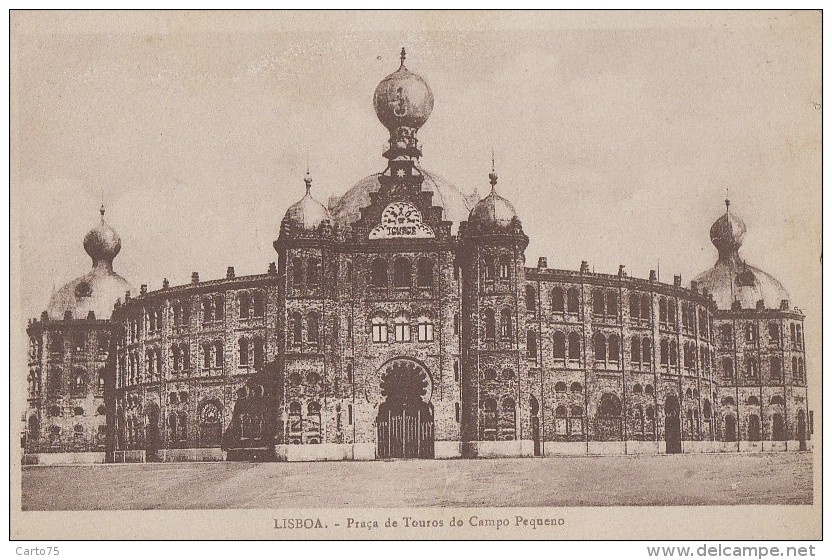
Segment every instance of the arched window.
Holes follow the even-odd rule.
[[[429,287],[433,286],[433,260],[422,256],[417,263],[417,285],[420,287]]]
[[[290,323],[291,343],[295,346],[301,346],[303,341],[302,335],[303,325],[303,320],[300,312],[294,312],[291,316]]]
[[[222,368],[224,363],[224,346],[222,341],[216,341],[214,344],[214,366],[218,368]]]
[[[307,269],[306,284],[309,286],[317,286],[320,282],[320,267],[319,262],[317,258],[312,257],[307,260]]]
[[[525,288],[525,302],[526,310],[533,313],[536,309],[536,293],[534,287],[528,284]]]
[[[510,272],[511,270],[511,258],[507,255],[502,255],[499,260],[499,277],[502,279],[509,279],[511,276]]]
[[[241,319],[245,319],[249,318],[250,312],[250,297],[247,292],[243,292],[238,295],[239,307],[239,315]]]
[[[491,280],[494,278],[495,268],[495,262],[493,257],[489,256],[485,256],[482,265],[485,280]]]
[[[581,384],[577,382],[573,382],[570,386],[570,392],[576,393],[580,393],[584,390]]]
[[[264,343],[262,339],[257,337],[252,340],[254,366],[257,370],[261,370],[264,364]]]
[[[489,398],[483,403],[482,418],[482,431],[481,438],[485,441],[493,441],[497,439],[497,404],[495,400]]]
[[[512,316],[510,308],[504,308],[501,312],[501,320],[500,324],[501,330],[501,338],[504,340],[511,339],[513,331],[512,324]]]
[[[491,381],[495,380],[497,375],[495,370],[490,368],[486,369],[483,373],[483,377],[485,381]]]
[[[486,309],[484,313],[484,318],[485,340],[493,340],[496,336],[496,327],[495,312],[490,309]]]
[[[373,316],[371,320],[372,336],[372,341],[378,343],[387,342],[388,338],[386,316],[380,313]]]
[[[629,313],[631,318],[636,319],[640,319],[641,314],[640,297],[638,293],[631,292],[629,296]]]
[[[649,366],[652,362],[652,352],[651,341],[649,337],[644,337],[642,340],[642,352],[641,356],[643,365],[644,364]]]
[[[565,382],[561,381],[560,381],[555,384],[555,391],[558,392],[566,392],[567,390],[567,386]]]
[[[621,414],[621,404],[620,400],[617,396],[610,393],[604,393],[601,398],[599,403],[598,412],[599,416],[604,417],[619,417]]]
[[[400,257],[394,260],[394,272],[393,283],[395,287],[410,287],[412,283],[411,274],[411,262],[406,258]]]
[[[769,337],[772,343],[778,343],[780,338],[780,327],[778,323],[774,322],[770,322],[768,326]]]
[[[387,261],[380,257],[378,257],[373,260],[371,267],[370,284],[375,287],[386,287],[388,282],[387,271]]]
[[[259,291],[254,291],[251,296],[252,304],[252,313],[254,317],[263,317],[265,314],[265,298],[263,293]]]
[[[565,308],[564,301],[564,293],[562,287],[554,287],[551,293],[551,299],[552,311],[558,313],[563,313]]]
[[[608,291],[606,297],[606,315],[609,317],[617,318],[619,313],[618,310],[618,293],[612,291]]]
[[[73,374],[72,381],[71,390],[72,394],[76,395],[80,395],[86,393],[87,383],[87,379],[86,372],[82,369],[76,369]]]
[[[677,309],[677,304],[675,300],[671,299],[668,303],[668,322],[674,330],[676,325],[678,312]]]
[[[749,379],[757,379],[759,372],[759,366],[757,360],[754,358],[749,357],[746,361],[746,377]]]
[[[605,316],[605,298],[603,290],[595,289],[592,294],[593,315],[598,316]]]
[[[106,371],[104,368],[100,368],[98,372],[97,379],[97,391],[99,394],[104,392],[106,383]]]
[[[566,418],[567,416],[567,410],[565,406],[561,405],[556,408],[555,412],[555,416],[558,418]]]
[[[779,357],[773,356],[770,360],[770,373],[772,380],[779,381],[782,377],[782,362]]]
[[[651,316],[651,300],[650,295],[644,294],[641,299],[641,317],[645,320],[649,320]]]
[[[653,395],[654,391],[653,386],[649,384],[646,384],[644,390],[645,395]]]
[[[533,359],[537,359],[537,343],[536,332],[529,330],[527,333],[526,350],[527,358]]]
[[[724,406],[732,406],[736,403],[735,402],[732,396],[727,396],[722,399],[721,404]]]
[[[671,366],[675,366],[678,361],[678,346],[676,340],[671,340],[669,347],[669,362]]]
[[[581,344],[580,335],[576,332],[570,332],[568,339],[569,344],[568,351],[568,356],[570,360],[579,360],[581,351]]]
[[[725,357],[722,361],[722,366],[723,378],[730,381],[734,379],[734,371],[733,362],[731,358]]]
[[[746,404],[750,405],[755,406],[760,404],[759,400],[756,396],[752,395],[747,398],[746,403]]]
[[[607,349],[606,337],[601,333],[599,332],[594,335],[593,341],[594,351],[594,358],[596,362],[601,362],[606,361]]]
[[[411,330],[410,317],[404,312],[399,312],[394,319],[394,337],[396,342],[410,342],[411,338]]]
[[[633,394],[642,394],[643,390],[641,385],[637,383],[637,384],[634,385],[632,390]]]
[[[319,340],[319,316],[317,312],[310,312],[307,317],[307,341],[312,344],[318,344]]]
[[[567,293],[567,311],[570,313],[579,313],[579,295],[578,290],[574,288],[570,288]]]
[[[620,361],[620,340],[618,336],[614,334],[609,337],[608,342],[608,357],[609,361],[616,362]]]
[[[74,407],[73,412],[74,416],[84,416],[84,409],[81,407]]]
[[[514,379],[515,375],[514,370],[510,369],[511,368],[507,368],[503,370],[502,375],[502,379],[505,380],[510,380]]]
[[[770,400],[770,404],[775,405],[784,405],[784,398],[778,395],[774,395],[776,396],[772,396]]]
[[[292,260],[292,284],[296,287],[301,287],[303,283],[303,268],[302,259],[298,257],[294,257]]]
[[[553,358],[558,359],[564,360],[566,357],[566,338],[564,333],[560,331],[555,331],[553,338]]]
[[[515,401],[508,397],[503,399],[500,409],[500,415],[498,428],[499,434],[499,440],[504,441],[516,440],[516,410]]]
[[[663,297],[659,299],[659,319],[660,323],[667,323],[668,318],[667,307],[667,300]]]
[[[207,323],[213,321],[213,301],[209,298],[204,298],[202,302],[202,307],[203,323]]]
[[[798,375],[800,380],[804,380],[805,378],[805,373],[804,362],[803,358],[798,358]]]
[[[239,366],[247,366],[249,362],[249,343],[247,339],[241,338],[239,341]]]

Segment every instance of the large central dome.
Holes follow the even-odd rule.
[[[416,167],[423,176],[422,190],[432,192],[433,196],[432,201],[433,205],[442,207],[443,211],[442,215],[443,219],[453,222],[452,234],[456,233],[460,222],[467,220],[471,208],[478,198],[475,192],[468,197],[446,180],[416,165]],[[344,228],[361,218],[360,208],[370,205],[370,193],[378,191],[380,187],[379,174],[373,174],[359,181],[342,196],[330,200],[329,209],[335,223],[340,227]]]

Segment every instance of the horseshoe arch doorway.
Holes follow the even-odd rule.
[[[433,408],[429,401],[430,378],[422,365],[412,360],[406,359],[396,359],[383,366],[381,376],[381,394],[384,399],[380,406],[377,418],[378,442],[378,457],[383,459],[392,458],[434,458],[434,431]]]

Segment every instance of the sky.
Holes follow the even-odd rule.
[[[400,48],[407,47],[407,68],[423,76],[435,95],[435,109],[419,135],[423,148],[422,165],[468,193],[486,195],[493,148],[501,193],[514,203],[530,243],[525,255],[530,266],[546,255],[550,267],[577,270],[584,259],[598,272],[615,273],[622,263],[630,275],[646,278],[651,269],[660,268],[662,282],[680,273],[685,284],[717,259],[708,228],[724,211],[725,192],[749,229],[740,256],[778,278],[807,316],[807,343],[819,351],[821,326],[821,24],[819,12],[587,12],[503,13],[499,12],[133,13],[16,12],[12,14],[12,249],[22,319],[40,315],[53,290],[90,269],[81,239],[97,222],[103,199],[108,222],[122,235],[122,249],[114,268],[134,285],[186,284],[194,270],[204,279],[223,278],[228,265],[239,274],[263,273],[276,256],[272,245],[285,209],[303,196],[307,154],[318,200],[344,193],[361,178],[384,169],[383,149],[388,134],[375,117],[371,98],[378,81],[398,68]]]

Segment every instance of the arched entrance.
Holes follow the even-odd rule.
[[[807,451],[806,440],[806,418],[805,413],[802,409],[798,412],[797,435],[799,443],[799,451]]]
[[[673,395],[666,397],[665,406],[665,433],[666,453],[673,454],[682,452],[681,437],[680,407],[678,399]]]
[[[434,458],[434,435],[433,406],[428,402],[430,382],[427,373],[421,365],[414,361],[406,359],[397,359],[385,365],[381,374],[381,395],[385,399],[379,407],[377,419],[378,441],[378,458]]]

